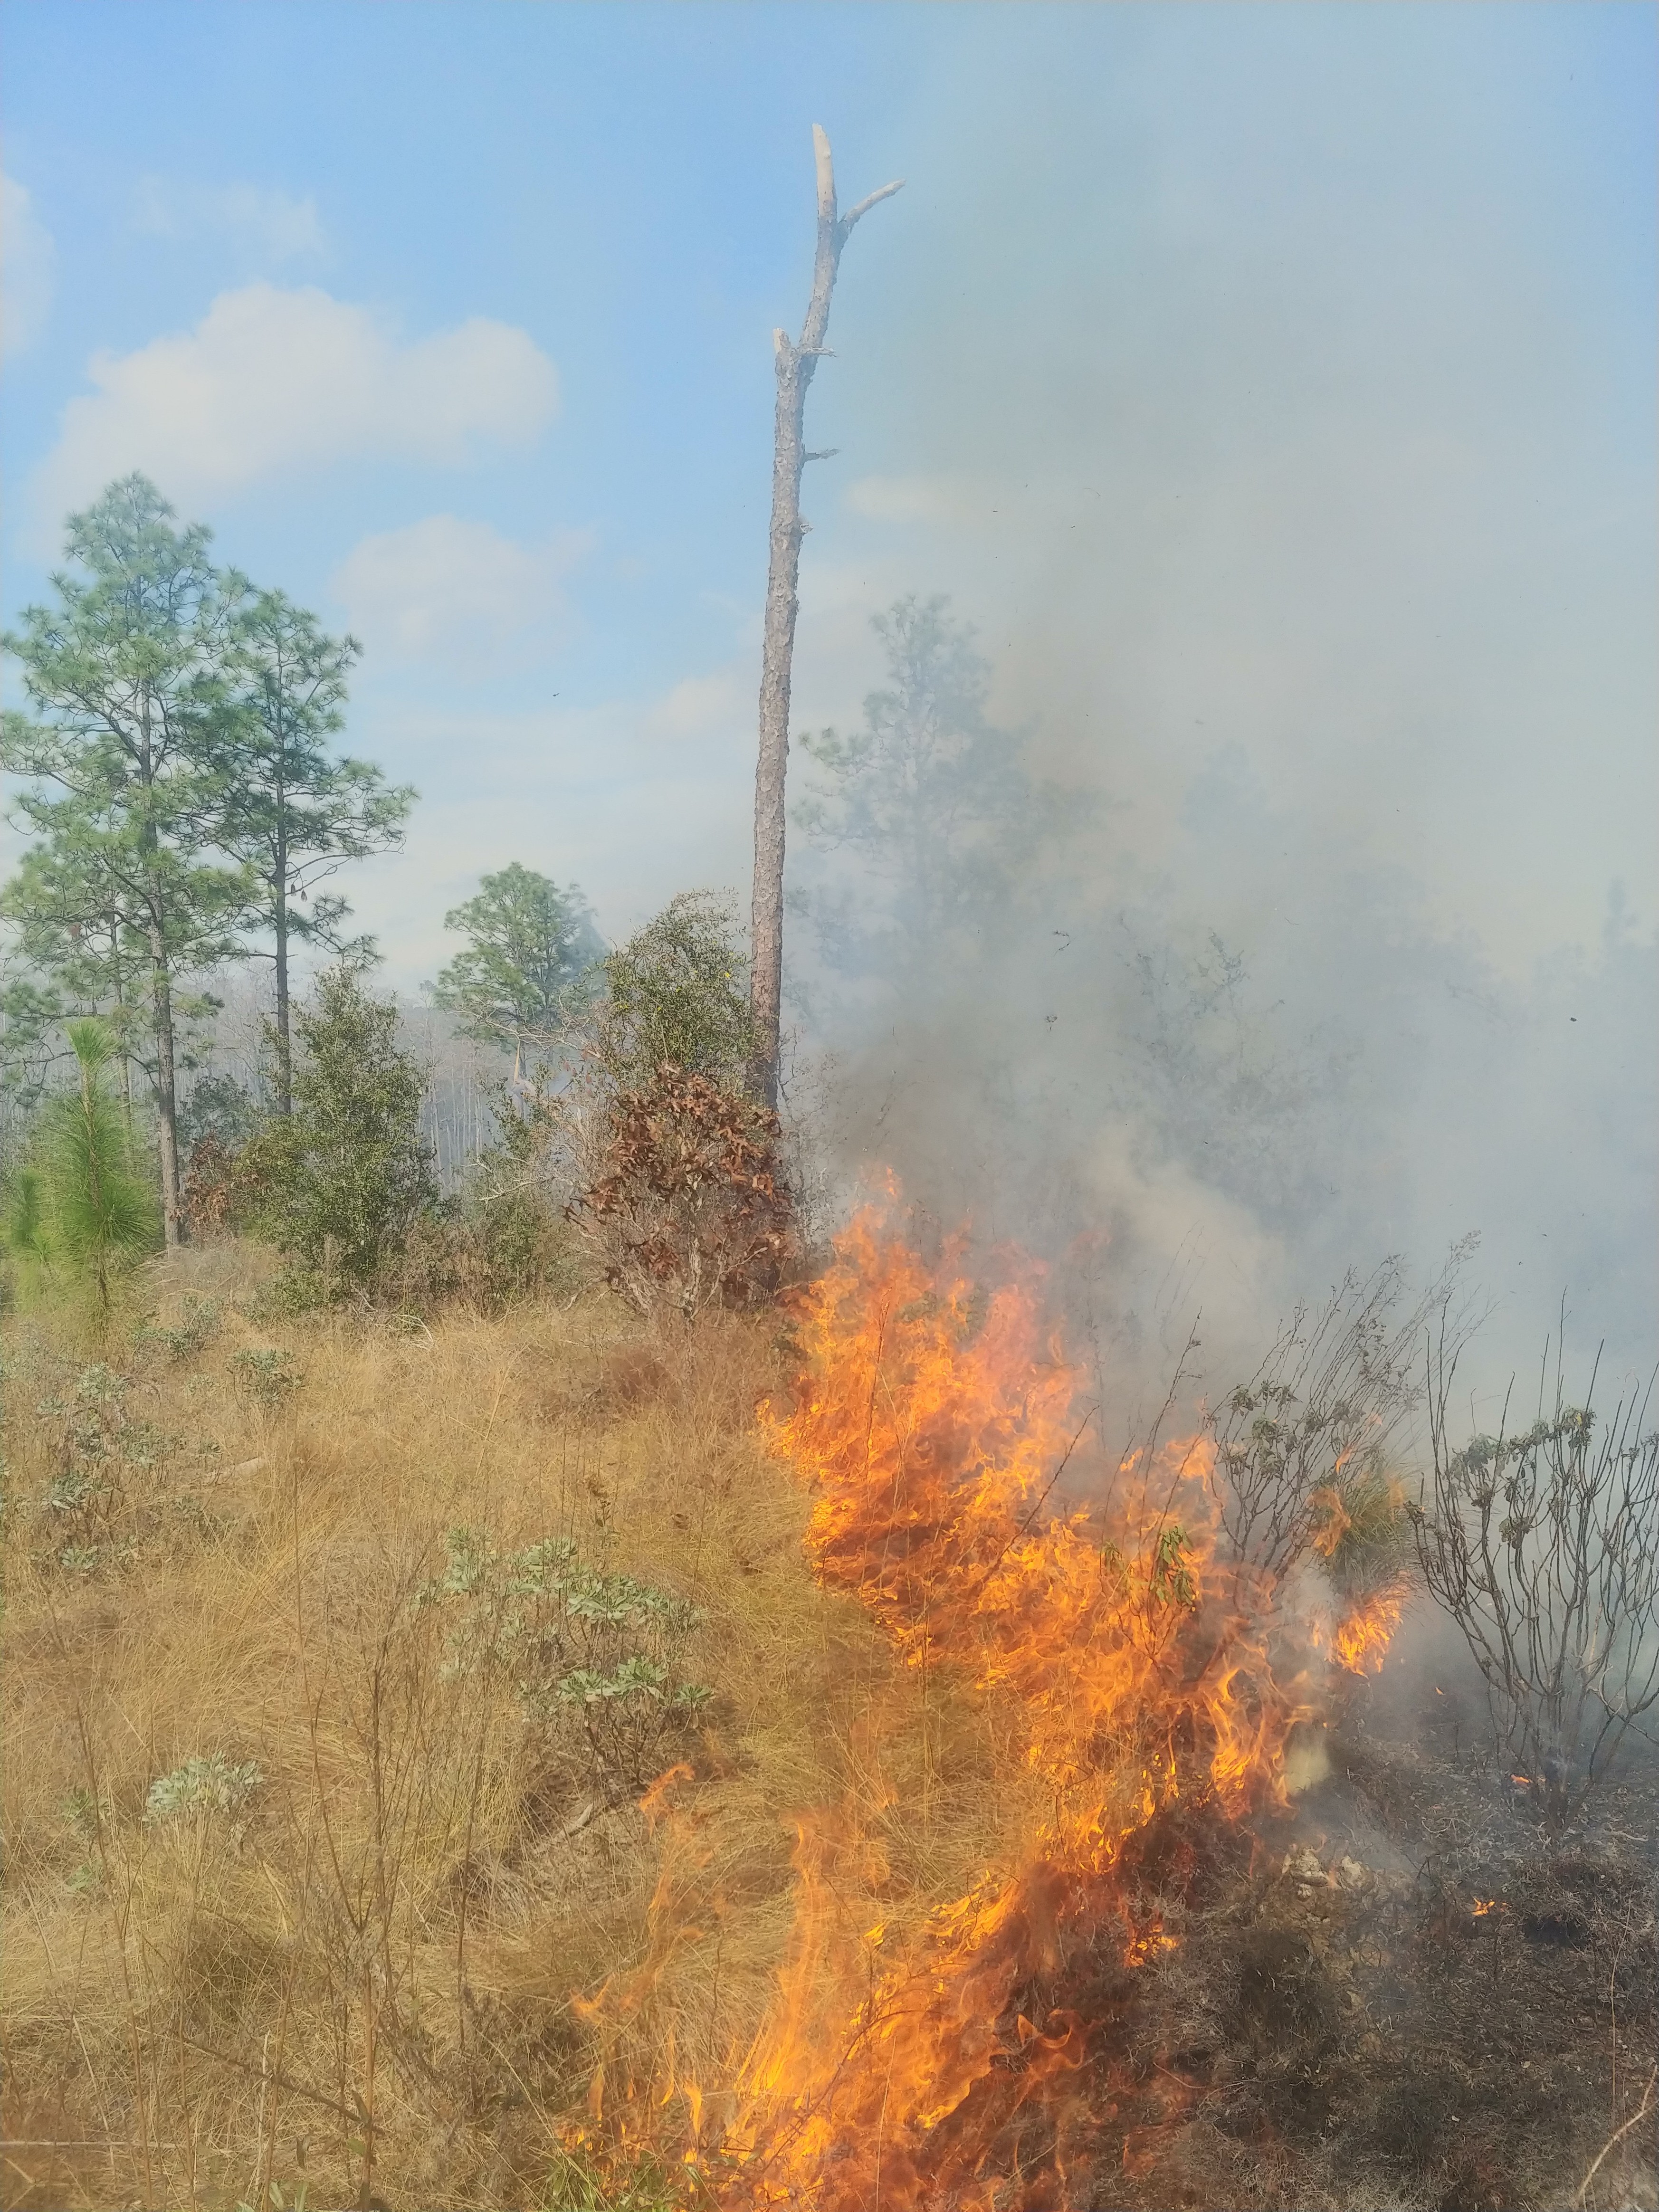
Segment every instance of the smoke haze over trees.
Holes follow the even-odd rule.
[[[602,18],[580,52],[555,19],[410,21],[398,65],[411,115],[439,81],[501,106],[491,148],[537,147],[523,175],[483,162],[448,196],[378,118],[386,55],[366,25],[329,32],[335,82],[364,118],[360,138],[294,141],[213,95],[243,51],[181,56],[172,27],[140,40],[118,15],[76,80],[118,158],[155,167],[130,115],[176,116],[185,81],[203,161],[238,174],[251,130],[295,210],[281,260],[160,231],[94,238],[42,141],[31,206],[83,273],[12,374],[16,595],[40,599],[61,514],[141,465],[245,567],[264,573],[276,532],[285,582],[368,648],[355,678],[350,748],[426,793],[407,850],[355,870],[351,896],[406,999],[456,955],[441,921],[511,863],[586,888],[605,936],[625,939],[680,885],[744,885],[772,370],[768,332],[799,307],[808,120],[821,112],[847,176],[910,179],[860,235],[836,304],[836,357],[814,381],[812,442],[842,449],[809,474],[793,724],[856,742],[866,695],[893,690],[871,617],[909,599],[971,629],[989,681],[977,709],[1032,791],[1067,798],[959,938],[962,969],[910,995],[831,969],[792,915],[799,1059],[829,1044],[852,1079],[837,1151],[847,1176],[877,1152],[940,1207],[1060,1246],[1085,1220],[1110,1223],[1134,1312],[1275,1309],[1354,1260],[1401,1248],[1421,1267],[1476,1227],[1500,1372],[1532,1352],[1566,1287],[1575,1325],[1642,1346],[1655,1331],[1652,776],[1653,24],[1644,11],[1299,9],[953,11],[775,16],[752,40],[693,9],[647,52]],[[862,956],[922,956],[854,842],[816,855],[795,823],[790,881]],[[483,316],[503,374],[440,441],[409,431],[399,380]],[[280,27],[261,33],[260,82],[298,94],[317,58]],[[325,338],[339,379],[317,384],[307,444],[283,395]],[[158,398],[170,362],[205,396],[184,434]],[[507,213],[532,204],[558,253],[526,259]],[[64,80],[46,15],[24,33],[41,82]],[[156,305],[105,315],[136,254]],[[597,194],[617,228],[590,239],[557,219]],[[397,295],[408,327],[380,329],[357,301]],[[145,1010],[143,972],[98,1002]],[[385,401],[373,422],[337,398],[349,386]],[[458,1064],[455,1127],[481,1126]],[[595,88],[630,85],[620,124]],[[795,802],[819,777],[797,748]],[[613,284],[633,271],[624,332]],[[419,232],[418,266],[388,242]]]

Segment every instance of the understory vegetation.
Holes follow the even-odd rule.
[[[601,1282],[501,1302],[296,1304],[270,1246],[228,1237],[127,1273],[109,1310],[70,1300],[13,1316],[7,1334],[4,2039],[13,2203],[27,2206],[663,2207],[700,2201],[695,2176],[625,2136],[594,2165],[602,2116],[662,2094],[662,2137],[693,2141],[775,2004],[806,1874],[828,1866],[836,1929],[881,1929],[894,1956],[1018,1850],[1029,1793],[1011,1784],[1009,1721],[950,1663],[903,1664],[860,1603],[815,1577],[803,1539],[811,1501],[756,1429],[757,1401],[785,1402],[799,1356],[777,1306],[640,1309]],[[1474,1675],[1429,1626],[1427,1667],[1352,1676],[1285,1807],[1239,1826],[1204,1801],[1158,1815],[1122,1862],[1124,1911],[1161,1934],[1135,1973],[1080,1959],[1026,2005],[1085,2000],[1133,2159],[1096,2179],[1101,2204],[1478,2208],[1556,2203],[1639,2100],[1652,2030],[1653,1919],[1638,1839],[1659,1802],[1643,1752],[1601,1780],[1597,1826],[1563,1834],[1553,1799],[1498,1784]],[[1368,1464],[1329,1473],[1311,1437],[1389,1406],[1401,1374],[1371,1284],[1347,1290],[1231,1400],[1218,1428],[1260,1508],[1288,1511],[1338,1593],[1372,1592],[1403,1571],[1410,1527]],[[1192,1602],[1184,1531],[1158,1553],[1171,1607]],[[1606,2169],[1632,2195],[1586,2203],[1646,2203],[1638,2142]]]
[[[39,2203],[451,2205],[537,2203],[581,2180],[564,2132],[583,2115],[596,2072],[649,2078],[668,2050],[687,2079],[711,2079],[763,2014],[791,1915],[793,1818],[803,1805],[856,1800],[885,1845],[887,1909],[902,1922],[968,1883],[995,1840],[980,1724],[941,1687],[894,1665],[854,1605],[816,1587],[800,1547],[805,1501],[757,1446],[751,1407],[783,1375],[775,1317],[641,1318],[604,1291],[496,1314],[284,1313],[270,1304],[270,1256],[233,1242],[162,1262],[147,1319],[88,1348],[40,1316],[13,1325],[8,1351],[5,2020],[9,2135],[70,2146],[21,2157]],[[637,2002],[597,2003],[631,1981]]]

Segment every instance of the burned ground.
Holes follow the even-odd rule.
[[[1329,1744],[1331,1771],[1276,1820],[1258,1821],[1246,1864],[1234,1831],[1205,1853],[1206,1812],[1182,1812],[1139,1853],[1138,1911],[1156,1910],[1178,1942],[1146,1967],[1121,2038],[1137,2076],[1161,2080],[1171,2113],[1151,2170],[1137,2178],[1121,2149],[1098,2160],[1089,2201],[1104,2205],[1421,2206],[1439,2212],[1509,2212],[1571,2203],[1603,2142],[1638,2109],[1656,2059],[1655,1879],[1659,1866],[1659,1752],[1638,1739],[1574,1829],[1553,1834],[1497,1777],[1459,1702],[1400,1667],[1358,1689]],[[1583,2202],[1604,2207],[1656,2203],[1655,2127],[1637,2126],[1601,2169]]]

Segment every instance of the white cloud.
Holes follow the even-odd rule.
[[[41,522],[51,524],[114,477],[137,468],[149,473],[169,497],[186,507],[281,472],[319,468],[350,458],[391,457],[450,465],[467,461],[482,444],[529,445],[557,411],[557,376],[553,364],[523,330],[479,317],[406,344],[370,309],[337,301],[317,287],[286,289],[261,283],[221,294],[191,331],[157,338],[128,355],[95,354],[88,370],[95,392],[72,399],[64,409],[58,442],[40,469],[33,489]]]
[[[400,658],[471,663],[533,633],[545,644],[563,629],[568,612],[562,583],[588,547],[581,533],[563,533],[540,545],[523,545],[504,536],[489,524],[442,513],[395,531],[366,537],[355,547],[332,578],[332,590],[347,611],[351,629],[371,647]]]
[[[673,685],[665,697],[653,705],[641,718],[641,731],[645,737],[673,740],[690,740],[726,735],[753,720],[757,709],[753,696],[758,687],[750,671],[727,667],[707,675],[685,678]]]
[[[0,176],[0,348],[7,356],[22,351],[40,333],[49,313],[54,286],[56,253],[52,238],[35,213],[30,191],[10,175]]]
[[[151,175],[141,179],[134,193],[133,227],[143,234],[178,240],[204,234],[226,236],[265,259],[276,260],[326,254],[327,244],[315,201],[313,198],[298,198],[279,189],[240,182],[217,186],[187,184]]]

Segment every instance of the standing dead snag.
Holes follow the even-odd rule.
[[[813,126],[817,178],[817,238],[811,292],[799,342],[793,344],[782,328],[773,332],[777,390],[768,586],[764,620],[756,801],[751,951],[751,1001],[756,1037],[750,1085],[769,1110],[776,1107],[781,1003],[786,781],[792,660],[797,610],[800,544],[806,529],[799,511],[800,479],[805,461],[830,456],[803,448],[805,398],[823,344],[841,252],[854,225],[871,207],[900,190],[902,179],[888,184],[838,217],[830,145],[821,126]]]

